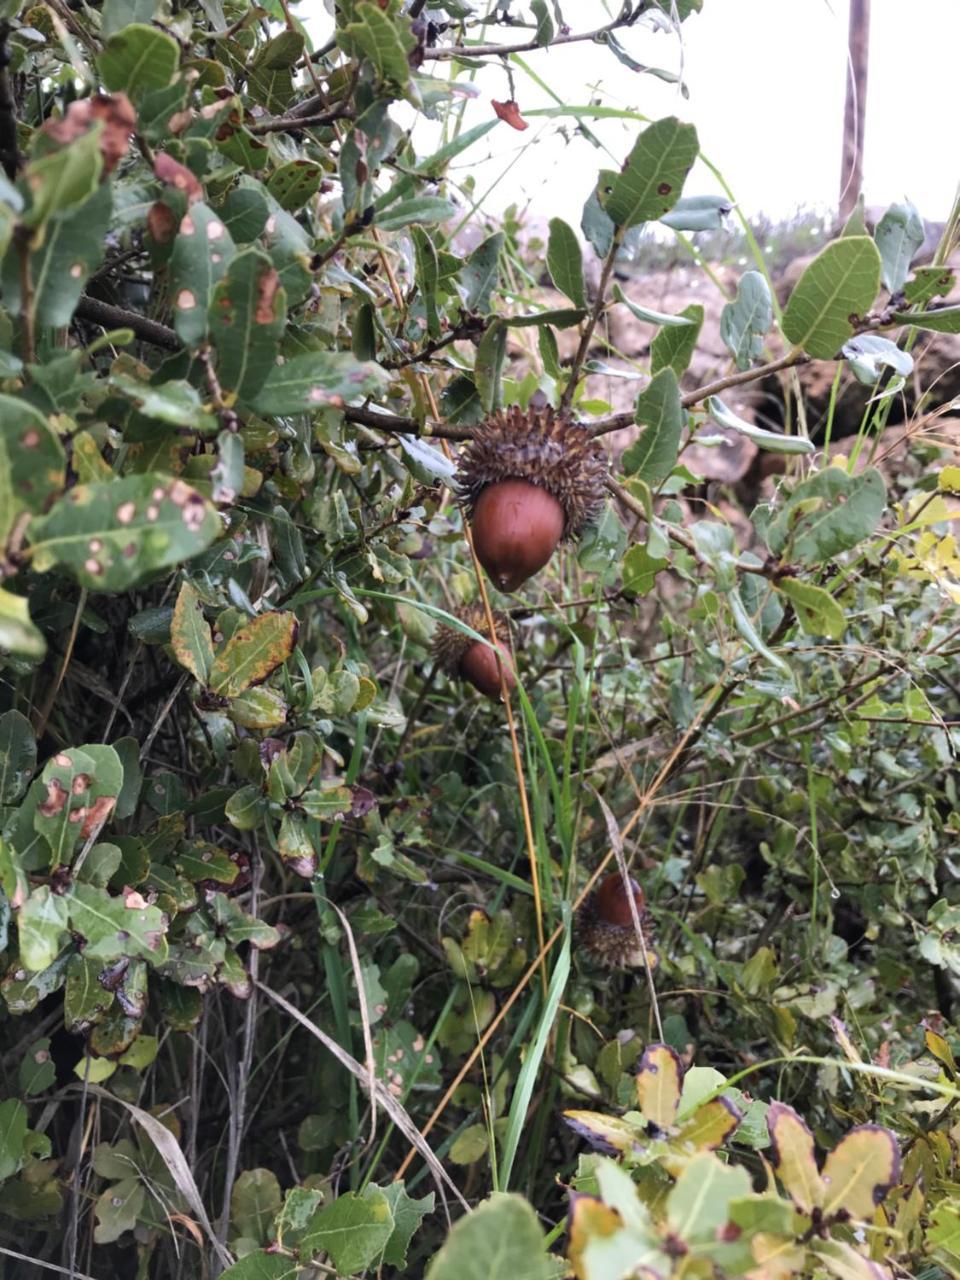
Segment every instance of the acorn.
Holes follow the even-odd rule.
[[[606,467],[603,450],[582,427],[551,407],[532,407],[525,411],[516,406],[483,420],[459,457],[458,485],[471,523],[476,555],[496,585],[503,591],[514,591],[548,562],[560,541],[577,538],[603,502]]]
[[[433,657],[440,667],[450,678],[466,680],[487,697],[498,701],[501,695],[499,665],[496,655],[490,646],[475,640],[457,629],[441,624],[436,631],[433,642]],[[507,615],[500,611],[492,611],[499,650],[502,656],[505,679],[508,688],[515,688],[516,682],[509,645],[510,635]],[[457,612],[457,617],[483,636],[488,633],[485,611],[481,603],[465,606]]]
[[[589,895],[577,913],[576,932],[581,946],[595,962],[606,967],[627,968],[643,966],[643,949],[638,938],[628,895],[621,873],[617,871],[605,877]],[[630,877],[629,883],[646,945],[646,953],[652,970],[658,966],[659,958],[652,947],[651,917],[646,907],[643,891],[637,882]]]

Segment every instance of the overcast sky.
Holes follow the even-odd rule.
[[[676,37],[637,26],[621,38],[637,61],[678,71],[682,60],[690,97],[684,100],[677,87],[627,69],[605,48],[584,42],[524,55],[531,69],[567,103],[584,105],[599,98],[607,105],[636,110],[654,118],[672,113],[697,124],[702,150],[722,171],[747,215],[789,216],[799,207],[835,205],[838,193],[847,29],[847,0],[704,0],[703,11],[683,24],[683,50]],[[952,60],[960,44],[960,0],[873,0],[864,185],[868,206],[910,198],[928,219],[945,220],[960,176],[960,138]],[[501,124],[468,154],[480,190],[497,184],[484,207],[493,214],[516,201],[541,218],[559,214],[576,226],[599,167],[609,167],[612,159],[559,121],[532,120],[525,134]],[[490,118],[490,99],[510,97],[506,74],[497,66],[478,75],[479,97],[468,105],[466,125]],[[564,17],[574,32],[603,23],[605,6],[598,0],[560,0]],[[639,126],[606,120],[590,126],[620,161],[626,155]],[[520,68],[514,68],[516,94],[522,111],[556,104]],[[332,27],[322,0],[301,0],[297,10],[320,40]],[[714,193],[716,180],[698,168],[687,181],[686,194]],[[417,150],[428,154],[431,141],[424,135]]]

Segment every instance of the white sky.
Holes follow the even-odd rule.
[[[746,215],[790,216],[798,207],[832,207],[838,195],[847,31],[847,0],[704,0],[703,12],[684,23],[683,60],[690,99],[657,78],[632,72],[603,47],[582,43],[523,55],[529,65],[567,104],[585,105],[599,97],[605,105],[636,110],[654,118],[673,113],[697,125],[702,151],[720,168]],[[945,220],[960,176],[960,132],[951,59],[960,42],[960,0],[873,0],[864,182],[867,206],[910,198],[927,219]],[[575,227],[600,167],[612,167],[613,158],[570,131],[571,121],[533,119],[524,134],[501,124],[467,154],[480,191],[497,184],[483,207],[494,214],[517,201],[537,217],[562,216]],[[621,41],[637,61],[677,71],[682,53],[676,37],[640,27],[621,33]],[[490,100],[510,97],[506,74],[494,65],[478,75],[480,97],[468,105],[465,126],[490,118]],[[607,7],[598,0],[560,0],[564,17],[574,32],[603,24]],[[621,162],[640,126],[630,122],[600,121],[589,125]],[[518,68],[514,69],[516,93],[522,112],[556,103]],[[317,40],[324,39],[332,26],[320,0],[302,0],[298,10]],[[687,181],[686,195],[714,193],[718,186],[710,174],[697,168]],[[425,133],[414,135],[418,152],[429,155],[431,140]],[[511,38],[502,28],[490,34],[499,41]],[[434,74],[446,74],[449,64],[434,64]]]

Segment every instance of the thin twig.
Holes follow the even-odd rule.
[[[566,44],[599,40],[605,35],[630,24],[639,13],[633,13],[626,17],[619,17],[610,23],[587,32],[555,35],[547,44],[535,38],[510,45],[502,44],[434,46],[426,48],[423,53],[424,59],[441,60],[486,57],[498,57]]]
[[[594,305],[584,326],[576,353],[573,359],[569,378],[562,395],[560,405],[561,410],[569,407],[579,382],[581,368],[589,350],[595,328],[605,305],[607,288],[620,245],[619,235],[615,234],[613,242],[604,262]]]

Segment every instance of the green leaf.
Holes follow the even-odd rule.
[[[315,411],[329,404],[341,408],[344,402],[375,394],[382,389],[386,377],[375,364],[357,361],[349,352],[311,351],[293,357],[271,369],[262,387],[252,403],[253,409],[264,416],[270,417]]]
[[[398,230],[411,224],[422,225],[443,222],[454,216],[457,210],[455,205],[448,199],[436,196],[418,196],[399,202],[377,216],[375,225],[382,230]]]
[[[21,969],[14,969],[5,976],[2,982],[2,993],[10,1013],[17,1015],[33,1011],[39,1002],[57,990],[64,982],[68,961],[74,953],[74,947],[70,945],[62,950],[50,966],[38,972],[32,972]]]
[[[726,196],[707,195],[705,196],[682,197],[676,204],[673,210],[660,219],[663,224],[678,231],[698,232],[723,229],[725,219],[731,212],[734,207]]]
[[[181,221],[178,233],[174,241],[169,264],[171,306],[174,328],[187,347],[197,347],[206,337],[208,328],[208,310],[214,286],[224,277],[236,251],[232,237],[224,221],[203,202],[193,204]]]
[[[870,534],[880,522],[887,501],[884,480],[878,469],[870,468],[853,477],[840,467],[831,466],[797,485],[777,517],[767,528],[766,537],[771,551],[778,555],[785,553],[805,564],[821,564],[842,551],[850,549]]]
[[[77,954],[72,956],[67,964],[64,994],[64,1023],[67,1030],[77,1034],[87,1034],[95,1023],[110,1009],[114,1002],[114,994],[103,986],[99,980],[100,973],[104,972],[104,962],[96,958]]]
[[[930,331],[952,334],[960,333],[960,305],[949,305],[925,311],[896,311],[892,313],[892,319],[899,323],[913,326]]]
[[[408,31],[404,42],[395,21],[370,0],[360,0],[353,9],[357,20],[343,28],[343,35],[360,48],[376,69],[379,77],[403,91],[408,87],[410,80],[410,67],[406,55],[413,42]]]
[[[10,1177],[19,1169],[23,1156],[24,1142],[26,1138],[28,1113],[23,1103],[15,1099],[8,1099],[0,1103],[0,1182]]]
[[[155,27],[139,23],[130,23],[109,37],[97,62],[101,81],[109,91],[124,91],[134,103],[139,102],[146,94],[169,85],[177,72],[180,58],[178,45],[173,37]]]
[[[750,439],[761,449],[784,454],[809,454],[815,452],[815,445],[808,438],[796,435],[789,436],[759,428],[736,415],[716,396],[710,396],[706,402],[706,409],[717,423]]]
[[[826,1188],[822,1206],[824,1215],[831,1216],[842,1211],[858,1219],[872,1222],[876,1208],[890,1188],[900,1181],[900,1152],[896,1136],[887,1128],[873,1124],[859,1126],[851,1130],[829,1154],[824,1162],[822,1180]]]
[[[250,688],[229,702],[228,715],[234,723],[248,729],[263,731],[278,728],[286,722],[289,708],[281,695],[275,690],[267,688]]]
[[[398,435],[397,439],[405,456],[406,464],[411,473],[420,483],[433,487],[439,483],[450,484],[456,473],[456,466],[438,449],[417,437]]]
[[[82,204],[94,194],[99,186],[103,163],[100,147],[101,127],[94,127],[66,147],[30,162],[25,168],[23,178],[32,198],[30,206],[19,218],[26,227],[36,228],[55,215],[62,215]]]
[[[955,284],[955,273],[946,267],[923,266],[915,270],[913,279],[907,282],[904,288],[904,295],[907,303],[921,306],[935,297],[947,295]]]
[[[166,918],[159,908],[147,904],[138,892],[129,888],[118,898],[95,886],[75,882],[66,896],[69,907],[70,928],[85,939],[84,959],[110,962],[124,956],[141,958],[154,965],[162,963],[167,956]]]
[[[505,239],[504,232],[495,232],[484,240],[473,252],[459,273],[459,278],[465,292],[464,305],[467,310],[485,315],[489,313],[491,306],[491,293],[499,279],[499,258]]]
[[[643,545],[633,545],[626,553],[621,567],[623,590],[634,595],[647,595],[653,588],[656,577],[669,563],[669,559],[651,556],[647,547]]]
[[[605,212],[618,228],[625,229],[642,222],[659,219],[673,208],[680,196],[683,184],[697,156],[699,148],[696,130],[692,125],[683,124],[674,117],[667,117],[648,126],[640,135],[620,172],[613,177],[607,190],[601,181],[600,201]]]
[[[221,1273],[221,1280],[294,1280],[303,1273],[296,1259],[277,1254],[257,1251],[245,1256]]]
[[[232,1192],[230,1217],[234,1235],[252,1239],[261,1244],[266,1243],[274,1218],[282,1204],[282,1196],[278,1180],[273,1172],[263,1167],[243,1171],[237,1178]]]
[[[63,897],[53,894],[48,884],[33,889],[17,915],[21,964],[31,971],[40,971],[52,964],[60,949],[61,936],[67,925],[67,903]]]
[[[686,422],[686,414],[682,405],[676,373],[672,367],[665,367],[658,372],[637,399],[634,414],[635,421],[645,428],[638,440],[625,451],[621,462],[625,473],[639,478],[652,488],[659,486],[670,474],[677,460],[682,432]]]
[[[838,602],[823,588],[794,577],[787,577],[776,581],[776,589],[791,601],[794,606],[803,633],[813,636],[823,636],[833,640],[841,640],[846,629],[845,613]]]
[[[45,1091],[54,1083],[56,1075],[56,1067],[50,1051],[50,1037],[45,1037],[32,1043],[21,1058],[18,1076],[19,1089],[29,1097]]]
[[[238,244],[247,244],[256,239],[263,231],[269,215],[269,204],[265,193],[258,183],[248,186],[239,186],[230,191],[219,211],[222,219],[232,240]]]
[[[767,1124],[771,1141],[771,1160],[780,1182],[798,1209],[808,1214],[823,1204],[825,1189],[818,1170],[814,1150],[814,1138],[806,1124],[793,1108],[775,1100],[768,1109]]]
[[[65,484],[66,459],[62,444],[41,413],[25,401],[0,394],[0,546],[4,545],[20,513],[24,511],[37,514],[43,511],[54,494],[61,492]]]
[[[684,326],[665,325],[654,337],[651,346],[651,373],[655,376],[661,369],[671,367],[679,380],[689,365],[697,345],[704,318],[704,308],[699,304],[689,304],[675,319],[682,318],[691,322]]]
[[[94,1205],[96,1224],[94,1231],[94,1241],[100,1245],[114,1242],[127,1232],[134,1229],[144,1208],[146,1197],[146,1189],[137,1174],[112,1184],[101,1193]]]
[[[30,723],[22,713],[16,710],[9,710],[0,715],[0,805],[7,805],[19,799],[24,792],[36,768],[37,758],[36,740]]]
[[[506,351],[507,327],[502,318],[494,318],[487,327],[478,345],[475,360],[474,377],[481,404],[485,412],[489,414],[499,407],[501,391],[500,382],[503,363]]]
[[[432,240],[422,227],[416,225],[411,232],[415,252],[416,278],[427,326],[427,333],[432,340],[440,336],[440,320],[437,307],[437,292],[439,277],[439,262],[437,252]]]
[[[279,276],[270,259],[257,249],[247,249],[233,259],[227,275],[215,286],[209,309],[209,330],[218,354],[218,375],[223,391],[242,401],[251,401],[261,389],[275,365],[280,339],[286,324],[286,298]]]
[[[70,570],[80,584],[92,590],[115,592],[127,589],[155,571],[183,562],[205,549],[220,533],[220,522],[213,507],[183,481],[156,474],[131,475],[115,481],[76,486],[53,506],[47,516],[33,523],[29,529],[33,567],[43,573],[58,564]]]
[[[149,419],[179,428],[190,428],[208,436],[216,430],[217,420],[213,415],[205,410],[198,391],[186,381],[171,380],[155,384],[149,384],[121,373],[113,373],[108,381],[111,389],[132,404],[136,412]]]
[[[272,172],[267,181],[267,189],[270,194],[284,210],[292,212],[301,208],[315,195],[319,188],[324,175],[322,166],[310,160],[298,158],[280,166]]]
[[[759,271],[749,271],[740,278],[736,300],[725,305],[721,314],[720,330],[721,338],[734,357],[739,369],[746,370],[762,353],[764,336],[772,324],[772,299],[766,279]]]
[[[182,667],[186,668],[203,686],[207,683],[214,657],[210,625],[205,620],[200,596],[192,585],[185,581],[181,586],[174,609],[170,635],[174,655]]]
[[[782,322],[783,333],[789,341],[815,358],[830,359],[835,357],[846,340],[852,335],[856,322],[864,317],[873,305],[880,285],[880,256],[875,244],[868,236],[844,237],[827,245],[807,267],[791,294]]]
[[[262,680],[289,657],[296,642],[298,624],[296,616],[290,612],[268,612],[257,617],[234,633],[224,646],[217,651],[209,670],[209,686],[214,693],[227,697],[235,697],[251,685]]]
[[[89,276],[103,259],[112,208],[111,188],[105,184],[81,204],[48,223],[41,248],[31,255],[30,267],[33,281],[35,313],[37,324],[60,328],[69,324]],[[21,305],[18,279],[16,293]],[[6,299],[12,307],[14,300],[12,296]]]
[[[679,1105],[683,1072],[679,1056],[673,1048],[665,1044],[650,1044],[646,1049],[641,1060],[636,1080],[638,1106],[647,1122],[665,1130],[672,1127],[675,1121]]]
[[[582,253],[579,242],[572,228],[560,218],[552,218],[549,224],[549,237],[547,255],[547,265],[553,284],[579,308],[585,308],[587,304],[583,273]]]
[[[902,378],[911,375],[914,365],[913,358],[908,352],[902,351],[890,340],[874,334],[862,334],[853,337],[843,346],[842,351],[857,379],[866,385],[871,385],[881,376],[884,369],[889,368]]]
[[[402,1181],[393,1181],[380,1189],[389,1203],[394,1223],[394,1228],[380,1259],[381,1264],[402,1269],[406,1266],[408,1247],[413,1236],[426,1216],[434,1211],[436,1196],[433,1192],[418,1200],[409,1196]]]
[[[394,1221],[389,1201],[380,1189],[370,1185],[362,1196],[352,1192],[342,1194],[314,1214],[300,1243],[300,1257],[309,1258],[323,1252],[329,1255],[339,1274],[346,1275],[362,1270],[380,1256],[394,1231]]]
[[[600,574],[605,578],[611,577],[616,573],[627,542],[627,534],[612,502],[606,501],[599,514],[584,530],[577,553],[577,562],[586,572]]]
[[[909,202],[891,205],[886,211],[877,225],[874,236],[881,259],[881,281],[892,295],[904,287],[912,259],[923,243],[925,236],[923,223],[916,208]]]
[[[731,1202],[748,1194],[751,1190],[750,1176],[744,1168],[725,1165],[714,1153],[704,1153],[693,1158],[684,1169],[667,1197],[666,1204],[667,1223],[672,1234],[686,1243],[711,1242],[717,1239],[728,1220]]]
[[[439,1252],[435,1255],[426,1272],[426,1280],[530,1280],[555,1280],[554,1265],[546,1252],[544,1232],[532,1207],[519,1195],[498,1193],[456,1222]]]
[[[612,294],[616,301],[625,305],[635,317],[642,322],[657,326],[689,329],[695,322],[694,318],[687,315],[688,308],[679,315],[658,312],[635,303],[625,295],[619,284],[614,284]]]
[[[764,643],[753,618],[744,603],[740,588],[727,589],[726,597],[738,631],[754,651],[789,679],[793,679],[789,665]]]

